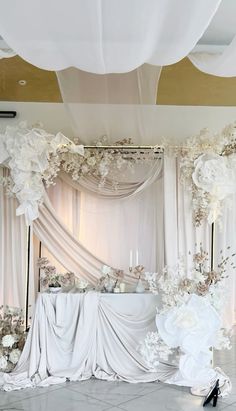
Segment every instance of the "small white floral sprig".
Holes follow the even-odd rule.
[[[158,283],[157,285],[158,277],[158,273],[156,272],[145,272],[144,275],[144,277],[147,282],[149,287],[149,291],[150,291],[154,294],[158,294]]]
[[[153,161],[153,153],[152,151],[145,153],[145,156],[140,155],[140,152],[131,152],[127,155],[124,150],[119,148],[120,147],[105,150],[101,147],[105,145],[107,146],[111,145],[106,136],[104,136],[94,142],[95,148],[84,148],[84,156],[79,156],[72,152],[62,149],[51,155],[49,161],[49,166],[43,176],[47,186],[54,183],[55,178],[60,170],[70,174],[74,181],[79,181],[83,177],[91,175],[98,179],[98,187],[102,188],[105,184],[109,176],[112,181],[113,189],[117,190],[120,171],[133,170],[136,163]],[[113,143],[113,146],[120,146],[131,145],[133,144],[131,139],[125,139]]]
[[[18,308],[6,306],[1,306],[0,309],[0,371],[6,372],[10,372],[14,369],[19,359],[24,346],[27,334],[24,329],[24,322],[23,311]]]
[[[148,332],[144,340],[140,342],[139,347],[138,345],[137,350],[141,355],[147,365],[151,370],[155,370],[161,362],[168,362],[169,356],[173,354],[174,350],[169,347],[164,342],[159,335],[158,332]]]

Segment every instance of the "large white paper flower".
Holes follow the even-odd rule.
[[[17,363],[19,360],[21,353],[22,352],[18,349],[13,349],[15,350],[12,350],[9,356],[10,363],[11,361],[12,363],[13,364],[17,364]]]
[[[158,314],[156,317],[156,322],[159,334],[165,343],[172,348],[179,347],[185,353],[195,356],[202,352],[206,351],[209,347],[213,345],[217,331],[220,329],[221,323],[219,315],[212,305],[203,297],[192,294],[187,302],[171,309],[162,314]]]
[[[2,339],[2,346],[5,347],[12,347],[13,345],[16,341],[16,339],[14,335],[8,334],[10,335],[5,335]]]
[[[236,189],[235,180],[235,173],[234,168],[230,166],[232,162],[226,157],[221,156],[217,154],[203,154],[195,160],[194,165],[195,169],[192,175],[192,178],[196,186],[212,195],[217,199],[221,200],[225,198],[228,194],[234,193]]]
[[[1,356],[0,359],[0,370],[5,370],[7,367],[7,363],[8,365],[6,358],[3,356]]]

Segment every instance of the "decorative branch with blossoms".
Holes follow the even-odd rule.
[[[26,337],[26,333],[24,329],[24,322],[23,311],[18,308],[6,306],[1,306],[0,309],[0,371],[7,372],[12,371],[15,367],[19,359],[25,343]]]

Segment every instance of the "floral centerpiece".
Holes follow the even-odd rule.
[[[19,359],[25,343],[26,337],[26,333],[23,324],[24,324],[23,311],[18,308],[11,307],[7,306],[1,306],[0,309],[0,371],[7,372],[12,371],[15,367]]]
[[[122,280],[124,277],[124,270],[114,269],[109,266],[105,265],[103,265],[101,269],[101,276],[97,282],[96,288],[98,291],[105,292],[112,292],[118,285]]]
[[[75,277],[74,273],[70,272],[67,272],[64,274],[57,273],[56,267],[50,264],[49,260],[45,257],[43,257],[38,259],[38,266],[40,269],[40,282],[43,289],[48,288],[53,288],[58,289],[62,287],[66,287],[73,286],[75,282]]]
[[[175,267],[166,266],[160,275],[156,273],[146,273],[146,279],[151,286],[152,292],[159,293],[161,300],[161,307],[158,311],[156,318],[157,332],[148,333],[145,339],[140,345],[139,350],[148,365],[154,369],[161,362],[166,362],[169,355],[175,354],[179,368],[177,373],[166,382],[186,385],[192,387],[207,384],[214,378],[215,372],[210,366],[211,356],[211,347],[218,349],[230,349],[230,333],[222,326],[221,315],[226,296],[225,281],[229,267],[235,269],[234,257],[235,253],[225,257],[221,254],[221,259],[216,270],[211,270],[208,261],[208,253],[200,246],[200,251],[193,255],[193,267],[189,273],[182,258]],[[229,253],[230,248],[226,249]]]

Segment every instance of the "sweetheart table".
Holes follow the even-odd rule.
[[[21,388],[33,386],[44,386],[69,380],[73,381],[89,379],[93,376],[100,379],[109,380],[121,380],[129,382],[148,382],[158,380],[164,381],[174,372],[173,367],[162,365],[156,373],[148,368],[137,349],[139,342],[144,339],[148,331],[156,331],[155,321],[156,309],[159,297],[149,293],[139,294],[104,294],[92,291],[83,294],[77,293],[61,293],[57,294],[39,293],[36,304],[35,311],[31,327],[22,355],[14,372],[8,375],[4,373],[3,389]]]

